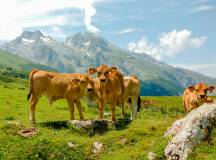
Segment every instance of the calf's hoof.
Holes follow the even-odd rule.
[[[125,118],[125,114],[121,114],[121,118]]]
[[[32,125],[36,124],[35,120],[30,120],[30,122]]]
[[[115,122],[116,120],[115,116],[114,118],[111,118],[111,121]]]
[[[85,120],[84,117],[80,117],[80,120]]]

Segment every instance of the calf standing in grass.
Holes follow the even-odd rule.
[[[81,104],[80,99],[83,95],[86,89],[89,87],[91,88],[90,83],[90,79],[87,75],[81,74],[65,74],[49,72],[35,69],[30,72],[29,77],[29,82],[30,90],[28,95],[28,99],[30,99],[30,121],[31,123],[35,123],[35,109],[40,97],[40,96],[44,95],[48,97],[50,104],[54,101],[64,98],[67,100],[70,113],[70,119],[73,120],[74,118],[74,105],[75,103],[77,107],[79,112],[80,119],[84,119],[83,114],[81,108]]]
[[[204,103],[212,103],[213,101],[213,99],[212,99],[207,96],[207,92],[213,93],[212,92],[214,91],[215,87],[213,86],[207,86],[206,84],[199,82],[201,83],[198,83],[194,86],[190,86],[184,91],[183,96],[183,104],[185,108],[186,111],[189,112],[194,109],[199,107],[200,106]]]
[[[116,67],[109,67],[106,65],[102,65],[97,68],[89,68],[88,72],[92,75],[93,74],[97,72],[98,75],[96,80],[95,83],[96,86],[94,87],[96,92],[95,93],[99,100],[99,118],[102,119],[103,119],[104,113],[104,108],[106,103],[108,103],[110,104],[111,116],[111,120],[114,121],[116,120],[115,112],[117,99],[119,98],[121,107],[122,109],[122,117],[124,117],[124,89],[125,91],[124,86],[123,75],[118,71]]]
[[[124,77],[124,83],[125,91],[124,98],[125,96],[125,101],[126,101],[130,104],[131,110],[131,120],[134,120],[136,116],[137,112],[140,108],[141,99],[140,98],[140,80],[135,76],[130,76],[128,77]]]
[[[127,76],[129,77],[124,77],[124,86],[125,88],[124,99],[126,103],[127,101],[131,108],[131,120],[134,120],[136,116],[137,112],[140,108],[141,99],[140,98],[140,80],[135,76]],[[85,99],[87,100],[88,106],[96,106],[99,104],[97,104],[99,97],[98,95],[100,87],[100,82],[98,78],[92,78],[90,83],[91,83],[92,88],[89,88]],[[121,103],[120,102],[120,100],[118,98],[117,104]]]

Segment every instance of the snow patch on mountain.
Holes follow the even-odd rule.
[[[22,38],[22,41],[25,43],[32,43],[36,41],[32,39],[31,39]]]
[[[45,42],[50,42],[52,40],[48,37],[40,37],[41,40]]]

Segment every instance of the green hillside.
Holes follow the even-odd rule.
[[[159,79],[153,79],[145,80],[141,81],[140,95],[141,94],[143,96],[155,96],[153,95],[162,96],[167,96],[178,95],[182,95],[183,91],[183,88],[169,82],[161,78],[157,78]]]
[[[0,50],[0,66],[1,68],[10,67],[16,69],[27,71],[31,70],[33,68],[38,68],[46,70],[55,70],[52,68],[48,67],[44,65],[37,64],[29,60],[10,53],[1,49]]]
[[[0,81],[7,82],[11,82],[16,80],[16,78],[20,78],[24,79],[27,78],[29,71],[33,69],[34,68],[39,68],[39,69],[55,71],[55,70],[51,68],[44,65],[37,64],[31,61],[24,58],[22,58],[16,55],[14,55],[6,51],[0,49]]]

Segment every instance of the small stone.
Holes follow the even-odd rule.
[[[92,152],[95,154],[97,154],[101,152],[103,148],[103,144],[100,142],[95,142],[93,143]]]
[[[84,132],[95,134],[102,134],[108,131],[109,128],[112,128],[113,123],[110,122],[112,121],[106,120],[88,120],[84,121],[80,120],[82,121],[76,120],[72,120],[68,121],[68,126],[70,126],[70,125],[78,129],[83,129]]]
[[[128,139],[124,137],[120,137],[119,142],[124,145],[128,142]]]
[[[148,160],[156,160],[156,154],[152,152],[149,152],[148,155],[147,159],[148,157]]]
[[[71,142],[68,142],[68,146],[71,148],[77,147],[75,146],[77,145]]]

